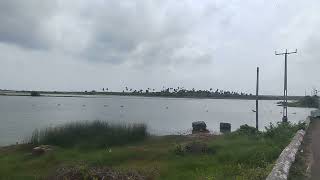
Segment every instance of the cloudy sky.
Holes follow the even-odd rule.
[[[126,85],[130,88],[155,88],[159,90],[163,87],[179,87],[202,89],[216,88],[254,93],[256,67],[260,66],[261,78],[261,94],[282,94],[283,78],[284,57],[274,55],[274,51],[293,50],[298,49],[298,54],[290,55],[288,61],[289,95],[304,95],[306,89],[309,94],[312,88],[320,88],[320,49],[320,2],[316,0],[303,1],[299,0],[193,0],[103,0],[46,0],[0,0],[0,89],[53,90],[87,90],[107,88],[116,91],[122,90]]]

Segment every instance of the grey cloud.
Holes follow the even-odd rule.
[[[15,0],[11,1],[2,1],[0,5],[0,42],[12,44],[27,48],[45,49],[49,50],[53,49],[59,51],[64,52],[70,55],[93,62],[105,62],[115,64],[125,63],[142,65],[155,64],[167,64],[180,62],[183,63],[181,57],[174,55],[185,48],[185,44],[192,43],[190,40],[192,36],[196,36],[201,39],[206,38],[194,33],[194,29],[208,17],[208,12],[212,13],[218,10],[217,6],[211,5],[209,6],[203,5],[195,10],[193,2],[167,1],[158,2],[156,1],[118,1],[114,0],[108,1],[78,2],[68,3],[65,8],[63,1],[40,1],[42,0],[20,1]],[[188,56],[184,56],[184,61],[196,61],[196,58],[188,58]],[[200,54],[199,59],[204,58]],[[86,40],[80,43],[82,39]]]
[[[72,77],[69,81],[77,81],[77,88],[88,85],[98,87],[105,83],[110,83],[109,87],[119,88],[122,84],[137,82],[136,86],[152,86],[161,87],[167,83],[171,85],[178,84],[184,86],[199,88],[211,87],[215,88],[236,89],[254,87],[254,74],[256,66],[261,66],[261,75],[265,80],[262,84],[262,91],[268,94],[274,94],[281,93],[282,83],[282,57],[274,57],[274,50],[293,49],[298,48],[299,52],[296,56],[291,56],[289,65],[291,93],[304,92],[304,87],[309,86],[304,77],[310,78],[315,83],[320,82],[319,78],[314,74],[319,64],[320,53],[317,48],[320,38],[318,34],[320,23],[318,10],[320,6],[319,2],[315,0],[304,2],[299,0],[275,2],[267,1],[233,0],[229,2],[221,0],[189,0],[185,1],[175,0],[126,0],[90,1],[82,0],[58,1],[32,0],[25,1],[13,0],[1,0],[0,5],[0,64],[1,82],[7,82],[8,88],[28,86],[28,82],[19,82],[21,77],[31,74],[36,77],[43,72],[51,70],[50,76],[44,73],[44,80],[38,80],[45,87],[63,87],[58,84],[68,76]],[[15,84],[8,78],[18,65],[24,71],[16,74]],[[25,64],[26,59],[37,63],[36,71],[34,66]],[[37,86],[35,81],[30,81],[33,87]],[[63,88],[67,88],[69,84],[65,82]],[[45,80],[49,76],[51,84]],[[77,76],[87,81],[77,80]],[[102,74],[107,77],[101,79]],[[235,76],[238,80],[235,84]]]
[[[193,35],[193,30],[202,19],[206,17],[206,12],[195,12],[193,9],[193,4],[175,3],[170,3],[170,1],[159,3],[155,1],[140,1],[136,3],[131,3],[124,5],[113,1],[109,1],[102,4],[96,13],[92,12],[88,13],[82,13],[90,16],[93,29],[93,36],[87,47],[81,54],[87,57],[91,60],[110,62],[115,64],[130,61],[136,62],[136,64],[168,64],[176,62],[181,60],[175,59],[175,53],[185,47],[185,45],[191,42],[189,37]],[[186,55],[185,60],[189,59]],[[180,10],[179,6],[183,7]],[[213,11],[217,9],[215,7]],[[91,9],[85,9],[89,11]]]
[[[43,30],[43,24],[50,16],[54,9],[55,5],[54,1],[31,0],[25,1],[11,0],[13,1],[5,0],[0,2],[0,42],[3,42],[13,44],[24,47],[31,48],[45,48],[49,46],[49,43],[47,35]]]

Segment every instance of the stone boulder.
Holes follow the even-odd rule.
[[[203,121],[197,121],[192,123],[192,129],[193,127],[192,133],[207,132],[209,132],[206,127],[207,127],[205,122]]]
[[[47,152],[51,151],[52,149],[52,147],[48,145],[41,145],[32,149],[32,155],[37,156],[44,154]]]
[[[222,123],[224,122],[220,123],[220,132],[223,133],[230,133],[231,131],[231,124],[229,123]]]

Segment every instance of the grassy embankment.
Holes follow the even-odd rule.
[[[151,179],[264,179],[271,170],[274,162],[278,156],[299,128],[304,128],[304,124],[293,125],[288,123],[284,124],[271,125],[263,132],[257,132],[254,128],[247,126],[243,126],[238,130],[227,135],[199,137],[175,136],[165,136],[159,137],[147,135],[145,126],[116,126],[101,122],[96,122],[92,123],[81,123],[71,124],[34,133],[29,144],[0,148],[0,179],[40,179],[49,175],[54,174],[57,168],[68,166],[79,167],[83,176],[90,177],[89,167],[109,167],[117,171],[124,172],[133,171]],[[40,143],[54,145],[53,150],[40,156],[36,156],[30,155],[31,149]],[[200,144],[205,146],[199,151],[190,151],[185,147],[190,147],[190,144]]]

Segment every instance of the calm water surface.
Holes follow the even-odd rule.
[[[255,113],[251,111],[255,108],[255,101],[249,100],[199,99],[154,98],[144,97],[125,97],[119,96],[87,97],[36,97],[0,96],[0,145],[6,145],[21,141],[26,137],[31,134],[34,129],[58,125],[66,122],[86,120],[105,120],[114,122],[129,123],[147,123],[150,133],[160,135],[182,133],[190,130],[192,121],[206,121],[209,130],[219,132],[219,122],[228,122],[232,124],[232,130],[237,129],[240,125],[247,124],[255,127]],[[259,127],[262,129],[271,122],[276,122],[281,120],[281,107],[276,106],[276,101],[259,101],[260,117]],[[288,108],[288,116],[290,121],[295,122],[301,121],[306,119],[312,109],[302,108]]]

